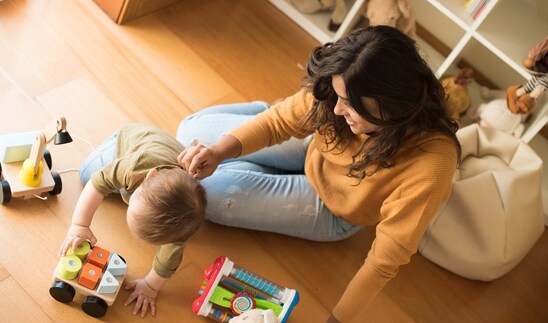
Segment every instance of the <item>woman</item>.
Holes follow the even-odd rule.
[[[395,276],[400,266],[409,262],[429,222],[437,210],[450,195],[452,177],[459,162],[461,149],[455,134],[458,124],[448,117],[443,87],[420,56],[413,40],[394,28],[383,25],[356,31],[344,38],[315,49],[309,60],[303,88],[296,94],[271,107],[261,102],[213,107],[186,118],[179,127],[178,138],[187,148],[177,157],[180,165],[201,180],[208,193],[207,218],[221,224],[280,233],[312,240],[329,241],[347,238],[365,226],[376,224],[376,237],[363,264],[349,284],[327,321],[332,322],[348,321],[359,316],[365,320],[363,311],[389,280]],[[196,139],[206,144],[190,145]]]

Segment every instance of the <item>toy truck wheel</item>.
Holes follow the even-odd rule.
[[[49,169],[51,170],[52,166],[52,158],[50,153],[49,150],[45,149],[43,153],[43,156]]]
[[[72,301],[75,295],[75,291],[73,287],[70,285],[64,282],[60,281],[55,281],[52,285],[49,290],[50,295],[55,299],[60,302],[64,303],[68,303]]]
[[[57,195],[61,193],[62,189],[62,181],[59,173],[53,172],[51,174],[55,183],[53,190],[48,193],[51,195]]]
[[[87,296],[84,301],[82,305],[82,309],[83,309],[85,313],[93,317],[101,317],[105,315],[108,308],[108,306],[106,302],[102,299],[98,297],[94,296]]]
[[[3,204],[7,204],[11,199],[11,190],[9,184],[6,180],[2,180],[1,182],[0,180],[0,203]]]

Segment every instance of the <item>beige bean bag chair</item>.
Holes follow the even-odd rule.
[[[463,150],[461,166],[453,179],[453,191],[451,196],[431,222],[419,246],[419,253],[445,269],[467,278],[488,281],[501,277],[515,267],[525,256],[541,235],[544,229],[544,218],[541,193],[542,160],[529,146],[519,139],[491,128],[485,128],[473,124],[459,130],[457,134]]]

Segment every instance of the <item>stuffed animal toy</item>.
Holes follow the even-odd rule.
[[[537,73],[542,74],[548,73],[548,37],[546,37],[533,46],[529,51],[527,57],[522,65],[530,70]]]
[[[279,323],[279,320],[271,309],[266,310],[256,309],[252,309],[245,312],[229,320],[229,323]]]
[[[337,31],[340,26],[347,15],[348,11],[345,0],[291,0],[295,8],[302,13],[307,14],[315,13],[320,11],[333,10],[328,27],[329,30],[334,32]]]
[[[416,36],[415,15],[412,7],[407,0],[368,0],[362,8],[362,13],[369,21],[369,25],[373,26],[380,25],[388,25],[396,28],[413,38]]]
[[[448,104],[449,114],[452,119],[459,121],[462,114],[463,114],[467,111],[471,104],[471,99],[468,90],[468,86],[473,80],[473,69],[466,68],[461,70],[458,76],[447,76],[442,78],[441,81],[448,99]]]
[[[543,76],[534,76],[524,85],[513,85],[506,89],[507,99],[507,104],[511,112],[515,113],[526,114],[530,113],[535,106],[537,100],[548,87],[548,74],[544,74]]]
[[[481,104],[477,110],[478,122],[480,126],[494,128],[519,138],[523,134],[524,130],[523,119],[521,115],[513,113],[509,110],[505,99],[496,99],[486,103]]]

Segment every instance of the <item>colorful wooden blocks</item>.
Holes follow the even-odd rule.
[[[74,251],[70,250],[67,255],[61,258],[54,272],[53,276],[54,282],[50,288],[50,295],[60,302],[67,303],[72,301],[76,290],[86,296],[82,308],[89,315],[96,317],[100,317],[105,314],[108,306],[112,305],[119,291],[125,277],[127,270],[127,266],[123,258],[119,255],[97,246],[92,247],[87,240]]]

